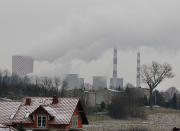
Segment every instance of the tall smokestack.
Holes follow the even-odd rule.
[[[117,47],[115,47],[114,50],[113,64],[113,78],[117,78]]]
[[[110,80],[110,88],[114,90],[123,90],[123,78],[118,78],[117,73],[117,47],[114,48],[113,64],[113,76]]]
[[[136,87],[140,87],[140,52],[138,52],[137,55],[137,74],[136,83]]]

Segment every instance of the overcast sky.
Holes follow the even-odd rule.
[[[175,78],[166,81],[158,87],[161,91],[171,86],[175,86],[180,89],[180,69],[180,42],[180,0],[107,0],[37,0],[0,0],[0,61],[1,59],[0,69],[7,69],[11,70],[11,56],[15,54],[32,56],[35,60],[35,74],[55,76],[70,73],[76,73],[80,74],[80,77],[85,77],[86,82],[92,82],[92,75],[102,75],[108,78],[112,76],[112,66],[113,48],[116,44],[118,48],[118,75],[124,78],[126,83],[131,82],[129,83],[135,84],[136,78],[136,54],[139,49],[141,53],[141,64],[151,63],[153,61],[158,61],[162,63],[166,62],[171,64],[176,75]]]

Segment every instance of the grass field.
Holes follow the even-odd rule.
[[[145,108],[145,109],[144,112],[145,110],[145,115],[149,115],[157,113],[180,113],[180,110],[178,110],[167,108],[159,107],[161,108],[155,108],[151,109],[149,108]]]
[[[172,113],[170,114],[176,113],[180,114],[180,110],[178,110],[167,108],[159,107],[161,108],[152,108],[154,109],[146,108],[144,110],[145,116],[146,116],[158,113]],[[100,114],[102,115],[96,113],[92,113],[94,114],[87,115],[89,123],[90,122],[100,121],[111,120],[116,120],[114,119],[109,116],[107,115],[109,114],[102,114],[104,115]],[[135,118],[128,118],[132,120],[133,119]],[[136,117],[135,119],[137,119]]]
[[[95,113],[87,116],[88,118],[89,123],[90,122],[99,121],[112,120],[114,119],[112,118],[107,115],[100,115]]]

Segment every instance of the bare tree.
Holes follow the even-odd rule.
[[[49,90],[51,90],[53,87],[53,83],[51,78],[45,77],[44,78],[43,77],[41,81],[44,89],[44,96],[48,96],[49,94],[50,93],[46,91]]]
[[[68,83],[64,80],[63,80],[61,88],[61,92],[60,96],[63,97],[65,97],[65,91],[66,91],[68,87]]]
[[[149,86],[150,96],[149,101],[151,108],[152,106],[152,97],[153,91],[164,79],[169,78],[173,78],[174,76],[173,72],[172,74],[172,69],[171,65],[167,64],[168,63],[162,64],[156,62],[152,62],[152,65],[143,65],[141,68],[141,76],[142,82],[148,85]]]
[[[60,84],[61,86],[61,81],[59,77],[54,77],[55,91],[56,89],[57,95],[56,93],[57,97],[59,94],[58,93]]]

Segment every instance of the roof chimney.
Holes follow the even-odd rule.
[[[31,98],[26,98],[25,103],[25,105],[30,105],[31,103]]]
[[[58,96],[53,96],[53,99],[52,104],[57,104],[58,102]]]

